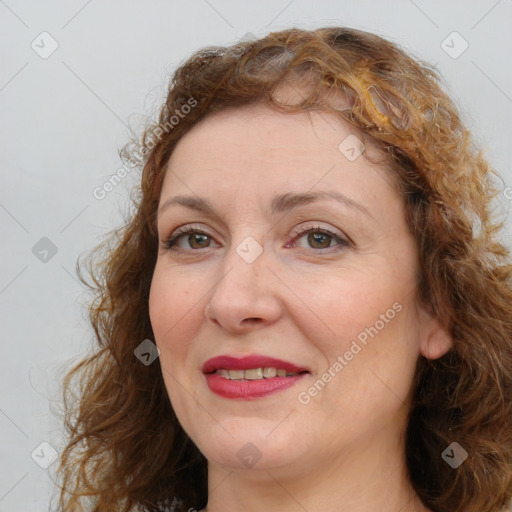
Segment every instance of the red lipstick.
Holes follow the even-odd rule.
[[[238,399],[249,399],[260,398],[288,388],[292,386],[309,373],[308,369],[283,360],[261,355],[252,355],[239,358],[223,355],[207,360],[203,365],[202,370],[205,375],[207,384],[212,392],[225,398]],[[259,369],[279,369],[281,374],[285,373],[290,375],[273,375],[267,378],[246,379],[240,373],[241,371]],[[229,370],[237,371],[237,379],[232,379],[224,374]],[[269,370],[270,374],[274,374],[274,370]]]

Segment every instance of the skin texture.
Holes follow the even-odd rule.
[[[181,195],[204,198],[212,204],[216,214],[200,212],[181,205],[171,205],[159,211],[158,228],[160,243],[150,296],[150,315],[167,391],[180,423],[209,461],[209,512],[246,510],[317,511],[425,511],[408,482],[402,438],[407,424],[408,398],[418,356],[438,358],[450,348],[450,340],[438,323],[417,302],[417,247],[406,225],[404,204],[383,168],[368,161],[363,155],[351,162],[337,148],[355,130],[330,113],[285,114],[257,105],[212,114],[181,138],[170,160],[161,194],[161,207],[169,198]],[[230,400],[211,393],[200,368],[208,358],[225,354],[237,357],[258,353],[289,361],[310,371],[299,383],[283,391],[254,400]],[[271,199],[281,193],[338,191],[365,208],[368,212],[325,198],[271,216]],[[362,331],[385,322],[379,330],[339,372],[332,369]],[[182,235],[173,251],[165,243],[178,226],[192,224],[208,233],[207,239]],[[264,251],[249,264],[235,250],[250,235]],[[330,367],[334,376],[306,405],[298,400]],[[344,245],[327,236],[316,243],[296,228],[329,229],[349,244]],[[236,454],[250,442],[261,459],[248,468]],[[385,313],[394,306],[400,309],[391,320]],[[377,150],[367,146],[368,155],[378,158]]]

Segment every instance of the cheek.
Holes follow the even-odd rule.
[[[165,330],[169,330],[173,325],[178,325],[184,321],[186,322],[187,311],[192,311],[194,304],[198,304],[202,293],[198,288],[196,279],[179,272],[175,271],[171,268],[166,268],[163,263],[157,262],[153,276],[150,290],[149,301],[149,308],[151,323],[157,337],[157,331],[160,333]]]
[[[194,291],[190,289],[190,278],[180,278],[178,274],[163,270],[156,267],[154,273],[149,296],[149,313],[156,344],[160,351],[160,364],[168,395],[177,413],[185,409],[184,403],[183,386],[188,389],[187,381],[189,376],[185,370],[187,358],[190,356],[191,342],[197,330],[196,326],[200,323],[200,309],[201,305],[194,295]]]
[[[341,411],[350,410],[352,415],[371,415],[371,407],[382,408],[382,413],[390,412],[398,403],[396,396],[403,398],[407,395],[419,352],[417,333],[418,327],[414,320],[413,294],[410,293],[409,276],[404,272],[400,275],[389,272],[389,266],[367,265],[363,271],[356,269],[342,269],[336,278],[316,279],[314,283],[303,280],[296,294],[306,298],[311,310],[301,314],[296,310],[295,319],[304,334],[323,356],[324,366],[319,368],[318,380],[326,371],[335,376],[332,381],[316,400],[318,406],[331,407]]]
[[[165,329],[165,325],[169,323],[169,318],[175,314],[176,303],[174,294],[170,293],[168,288],[164,282],[160,273],[155,269],[150,289],[149,300],[149,314],[152,327],[158,344],[160,338]]]
[[[399,323],[395,320],[398,316],[392,304],[404,302],[404,293],[399,282],[392,283],[390,278],[376,272],[354,272],[352,268],[346,272],[342,268],[337,277],[333,279],[332,274],[321,279],[316,279],[312,282],[303,279],[295,288],[297,295],[305,301],[303,305],[298,304],[296,318],[308,332],[308,339],[320,341],[330,353],[345,350],[347,345],[360,334],[364,339],[364,333],[376,323],[379,331],[389,330],[390,325]],[[380,315],[384,315],[384,320],[389,320],[383,327]],[[307,308],[306,313],[298,314],[302,309]]]
[[[163,369],[175,376],[180,376],[180,380],[186,378],[185,369],[189,367],[195,340],[199,337],[199,331],[205,320],[204,310],[209,296],[208,291],[212,286],[204,276],[178,271],[157,263],[152,281],[149,298],[149,313],[156,344],[161,351],[160,360]],[[167,383],[172,385],[172,379]]]
[[[175,274],[161,270],[157,267],[154,273],[149,296],[149,311],[151,323],[155,337],[155,341],[164,354],[170,348],[179,350],[179,346],[173,347],[173,341],[179,337],[179,331],[184,328],[197,311],[198,306],[194,307],[195,301],[191,290],[185,279],[181,279]]]

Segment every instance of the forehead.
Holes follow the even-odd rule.
[[[309,191],[336,190],[353,194],[354,199],[375,199],[384,192],[390,193],[389,176],[383,165],[374,164],[367,159],[366,154],[373,161],[385,161],[377,146],[364,144],[361,133],[332,112],[317,112],[283,113],[264,105],[252,105],[247,107],[229,109],[209,115],[185,135],[178,143],[168,164],[161,199],[165,200],[171,194],[191,193],[203,196],[220,195],[228,202],[236,195],[239,200],[252,200],[290,191]]]
[[[355,127],[346,122],[334,112],[316,111],[282,112],[263,104],[254,104],[248,106],[225,109],[221,111],[210,114],[185,135],[178,144],[176,149],[189,145],[192,138],[192,144],[200,142],[211,150],[213,145],[208,142],[213,139],[217,143],[222,143],[224,154],[231,146],[234,151],[241,151],[240,144],[245,152],[249,150],[256,145],[265,145],[265,154],[280,153],[287,150],[305,153],[313,149],[327,150],[332,149],[337,150],[340,139],[350,134],[356,135],[362,140],[364,135]],[[371,149],[375,151],[375,143]]]

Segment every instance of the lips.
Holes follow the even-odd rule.
[[[289,388],[310,372],[307,368],[299,366],[290,362],[266,356],[254,355],[238,358],[223,355],[215,357],[206,361],[203,365],[202,370],[205,375],[208,386],[212,392],[225,398],[245,399],[258,398]]]
[[[202,370],[204,374],[212,373],[220,369],[231,370],[248,370],[258,368],[272,368],[283,369],[290,373],[294,373],[309,372],[307,368],[301,367],[289,362],[266,356],[253,355],[240,358],[236,358],[222,355],[212,358],[206,361],[203,365]]]

